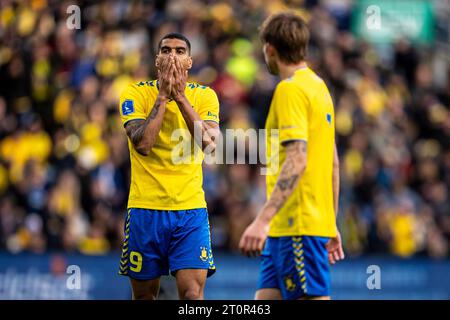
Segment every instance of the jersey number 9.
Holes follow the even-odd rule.
[[[139,252],[131,251],[130,256],[130,262],[132,265],[130,268],[131,271],[136,272],[140,272],[142,268],[142,256]]]

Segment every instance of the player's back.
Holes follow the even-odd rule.
[[[309,235],[333,237],[336,232],[333,203],[332,180],[334,141],[334,113],[333,104],[327,87],[323,80],[319,77],[309,68],[297,69],[293,76],[280,82],[276,88],[266,124],[266,129],[279,129],[279,141],[281,145],[290,140],[304,140],[307,144],[307,165],[298,185],[284,206],[272,221],[269,235],[274,236]],[[269,197],[274,187],[282,165],[286,157],[284,147],[279,146],[279,168],[276,175],[268,175],[266,179],[267,185],[267,196]],[[267,143],[270,154],[270,138]],[[277,155],[269,155],[268,159]]]

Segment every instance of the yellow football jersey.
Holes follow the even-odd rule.
[[[171,100],[166,104],[164,116],[159,134],[148,156],[143,156],[136,151],[129,138],[128,143],[130,152],[131,170],[131,182],[128,203],[128,208],[136,208],[162,210],[183,210],[199,208],[206,208],[206,203],[202,186],[203,182],[202,168],[203,152],[191,136],[186,123],[175,101]],[[158,93],[158,80],[152,80],[129,85],[120,98],[120,113],[123,125],[135,119],[146,119],[154,106]],[[188,83],[185,90],[186,96],[192,106],[202,120],[219,122],[219,102],[216,94],[211,88],[194,83]]]
[[[276,160],[279,164],[278,168],[266,176],[267,196],[269,198],[274,188],[286,156],[285,150],[281,143],[291,140],[302,140],[307,141],[307,166],[298,184],[284,205],[271,221],[269,235],[274,237],[303,235],[332,237],[336,236],[335,214],[333,204],[332,178],[335,132],[333,103],[326,85],[310,68],[303,68],[297,70],[293,76],[280,82],[276,87],[266,122],[266,150],[269,166]],[[277,140],[270,136],[271,129],[276,129],[272,132],[278,135]],[[272,143],[279,143],[278,148],[273,148]]]

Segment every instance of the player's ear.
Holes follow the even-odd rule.
[[[271,43],[267,43],[265,44],[266,48],[266,54],[271,57],[273,57],[277,55],[275,47],[270,44]]]
[[[160,64],[160,57],[159,52],[156,56],[155,63],[155,67],[158,68]]]

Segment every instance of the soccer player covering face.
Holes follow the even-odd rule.
[[[274,173],[266,176],[267,201],[255,219],[245,231],[240,242],[240,249],[248,256],[262,255],[261,261],[256,299],[328,299],[330,294],[330,278],[329,265],[344,258],[340,235],[337,229],[335,214],[338,210],[339,166],[335,143],[334,107],[326,85],[306,64],[305,59],[309,34],[306,24],[300,17],[290,13],[282,13],[270,17],[263,23],[260,34],[263,44],[263,52],[268,69],[272,74],[280,76],[281,80],[275,90],[266,122],[267,137],[266,141],[267,157],[271,162],[278,158],[280,166]],[[271,155],[271,129],[278,129],[279,151]]]
[[[213,152],[215,147],[215,138],[219,133],[219,105],[216,93],[208,87],[187,82],[188,72],[192,65],[189,40],[180,34],[173,33],[165,36],[160,40],[155,64],[158,72],[157,79],[130,85],[122,94],[120,100],[120,115],[128,137],[131,166],[131,181],[127,212],[125,222],[125,237],[119,269],[119,274],[130,276],[134,299],[154,299],[158,296],[160,276],[170,274],[175,276],[180,299],[202,299],[206,278],[216,272],[211,247],[209,223],[202,183],[202,163],[204,152]],[[180,148],[180,142],[185,144],[190,148]]]

